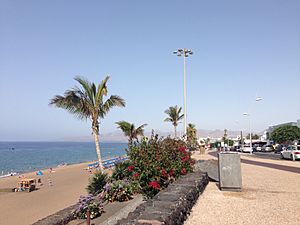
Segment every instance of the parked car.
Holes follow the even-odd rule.
[[[247,153],[252,153],[253,151],[253,149],[249,146],[251,145],[246,145],[242,148],[242,152]]]
[[[273,145],[264,145],[261,150],[264,152],[270,152],[274,151],[274,149]]]
[[[240,150],[240,146],[231,146],[230,149],[230,151],[239,151]]]
[[[300,145],[292,145],[288,146],[285,150],[281,151],[281,156],[282,158],[291,159],[293,160],[300,159]]]
[[[257,152],[258,150],[258,152],[262,150],[262,147],[260,145],[256,144],[254,144],[253,149],[254,152]]]
[[[262,151],[262,147],[265,145],[267,145],[267,142],[265,141],[255,141],[257,142],[253,143],[253,151],[257,151],[258,152]]]

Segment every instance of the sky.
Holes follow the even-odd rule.
[[[83,76],[93,82],[99,83],[107,75],[111,76],[108,85],[109,95],[114,94],[121,96],[126,102],[126,108],[113,108],[101,122],[100,133],[107,133],[117,131],[116,121],[125,120],[138,125],[148,123],[146,130],[174,131],[172,125],[163,121],[167,116],[164,112],[168,107],[176,105],[183,107],[183,58],[171,53],[178,48],[191,48],[195,54],[187,59],[187,122],[195,124],[197,129],[210,129],[247,130],[249,121],[254,132],[260,132],[272,125],[294,121],[300,118],[300,0],[254,0],[250,1],[230,0],[158,1],[85,1],[63,0],[43,1],[1,0],[0,8],[0,141],[58,140],[65,137],[84,136],[92,134],[90,121],[80,121],[66,111],[48,105],[51,98],[77,85],[73,78],[78,75]],[[256,97],[262,97],[263,101],[255,102]],[[245,112],[249,113],[250,117],[242,116]],[[183,130],[182,122],[177,130]]]

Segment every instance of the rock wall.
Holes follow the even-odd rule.
[[[73,205],[60,211],[56,213],[38,221],[31,225],[63,225],[67,224],[72,220],[74,219],[73,212],[77,206],[78,205]]]
[[[159,193],[152,199],[151,199],[137,207],[133,212],[129,213],[128,218],[117,221],[117,225],[178,225],[183,224],[187,217],[190,211],[197,200],[200,194],[203,192],[209,181],[207,174],[200,171],[197,171],[186,175],[177,180],[172,184],[170,185],[164,190]]]

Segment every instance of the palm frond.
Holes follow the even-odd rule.
[[[184,118],[184,114],[183,114],[178,117],[178,121]]]
[[[121,107],[125,107],[125,100],[120,97],[116,95],[111,95],[109,99],[108,98],[100,109],[99,107],[99,116],[102,118],[107,114],[112,107],[117,106]]]
[[[67,90],[64,95],[64,96],[57,95],[52,99],[50,101],[49,105],[53,105],[59,108],[62,108],[75,115],[77,118],[82,119],[86,119],[90,116],[89,107],[83,100],[81,94],[77,91],[73,89],[74,90]]]
[[[107,87],[107,83],[110,77],[108,76],[107,75],[98,86],[97,92],[96,95],[96,105],[100,105],[100,104],[103,100],[103,96],[106,96],[108,92]]]
[[[138,136],[144,136],[144,127],[148,125],[146,124],[142,124],[142,125],[136,128],[135,130],[135,134],[136,138]]]
[[[132,124],[126,121],[120,121],[115,123],[118,125],[118,129],[119,128],[123,131],[124,135],[128,137],[130,139],[132,139]]]
[[[131,124],[125,121],[120,121],[115,123],[119,126],[117,127],[120,128],[126,136],[129,136],[130,134],[131,128]]]
[[[93,85],[96,86],[94,85],[96,84],[92,83],[85,78],[84,77],[76,76],[74,79],[78,82],[79,82],[83,89],[81,92],[87,94],[85,95],[89,98],[86,98],[92,103],[90,104],[94,104],[95,102],[95,95],[93,89]],[[79,89],[81,88],[75,87]]]

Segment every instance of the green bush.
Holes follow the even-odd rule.
[[[162,189],[166,187],[178,177],[192,171],[193,160],[191,158],[191,154],[187,152],[185,142],[175,139],[169,138],[158,138],[158,135],[153,135],[148,139],[143,139],[140,144],[129,145],[128,156],[132,164],[126,169],[133,173],[131,179],[139,182],[142,194],[144,194],[147,198],[151,198],[155,195]]]
[[[89,194],[96,195],[102,192],[104,187],[106,184],[108,179],[107,174],[103,173],[101,173],[100,171],[96,173],[90,178],[87,188],[86,188]]]
[[[115,167],[113,171],[112,178],[116,180],[123,180],[124,178],[128,178],[132,175],[132,171],[128,171],[128,167],[132,164],[131,163],[129,160],[125,160],[127,161],[117,163],[116,162]]]

